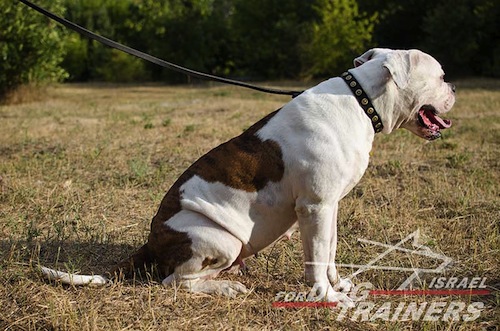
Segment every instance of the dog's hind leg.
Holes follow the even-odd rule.
[[[174,272],[163,280],[162,284],[166,286],[173,285],[177,285],[191,292],[224,295],[230,297],[234,297],[239,293],[247,293],[246,287],[241,282],[226,280],[213,280],[222,271],[232,266],[239,256],[243,246],[242,242],[220,226],[204,216],[200,214],[187,211],[182,211],[179,216],[168,221],[168,226],[178,231],[187,232],[192,242],[191,250],[193,256],[188,260],[175,268]]]
[[[205,293],[209,294],[222,295],[233,298],[240,293],[247,293],[248,291],[246,287],[242,283],[235,281],[206,279],[200,278],[188,279],[182,278],[177,281],[175,273],[163,279],[163,285],[168,286],[179,284],[181,288],[185,289],[193,293]]]

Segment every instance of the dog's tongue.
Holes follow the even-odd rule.
[[[446,129],[450,127],[451,127],[451,121],[446,119],[443,119],[436,115],[432,110],[426,109],[421,109],[420,111],[420,115],[426,125],[429,126],[432,124],[439,126],[440,129]]]

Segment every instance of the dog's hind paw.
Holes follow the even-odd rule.
[[[197,279],[195,280],[182,280],[178,283],[182,286],[181,287],[193,293],[204,293],[209,294],[222,295],[227,297],[234,298],[239,294],[243,294],[248,293],[248,289],[241,283],[237,281],[221,280],[213,280]],[[163,282],[164,286],[173,283],[166,279]]]
[[[237,281],[221,280],[198,280],[195,284],[191,284],[189,290],[192,292],[199,292],[203,293],[221,295],[232,298],[236,297],[240,293],[248,293],[247,287],[241,283]]]
[[[247,288],[242,283],[235,281],[225,281],[221,280],[223,281],[212,281],[217,283],[219,283],[215,285],[215,289],[214,294],[222,295],[233,298],[237,296],[240,293],[244,294],[248,292]]]

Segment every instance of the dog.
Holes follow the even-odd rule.
[[[305,279],[312,287],[310,294],[314,298],[331,302],[350,302],[345,293],[352,285],[351,281],[339,277],[335,263],[337,240],[337,214],[339,201],[358,183],[367,168],[376,131],[388,134],[399,128],[404,128],[427,140],[439,138],[442,130],[451,127],[451,122],[439,116],[450,111],[455,101],[455,87],[444,80],[444,73],[438,61],[420,50],[396,50],[377,48],[368,51],[354,60],[354,67],[342,76],[329,79],[303,92],[281,108],[263,118],[240,135],[213,149],[196,161],[182,174],[165,195],[152,222],[148,241],[134,254],[120,263],[111,273],[121,272],[127,276],[139,268],[155,263],[164,278],[162,284],[170,285],[176,284],[189,291],[230,296],[247,292],[247,288],[240,282],[214,279],[219,273],[236,265],[242,265],[244,259],[254,255],[294,229],[298,225],[303,247],[305,266]],[[74,275],[42,267],[42,273],[48,278],[75,285],[108,283],[108,279],[103,276]]]

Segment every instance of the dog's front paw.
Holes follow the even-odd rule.
[[[343,293],[349,293],[354,287],[354,283],[348,278],[339,278],[339,281],[335,284],[334,289]]]
[[[309,301],[315,302],[319,301],[332,302],[342,303],[344,305],[348,307],[354,307],[355,305],[353,300],[345,293],[339,292],[335,290],[329,283],[315,283],[313,287],[309,293],[307,299]]]
[[[328,301],[335,302],[337,302],[344,305],[345,306],[351,308],[355,307],[355,303],[347,294],[340,292],[333,292],[331,298],[328,299]]]

